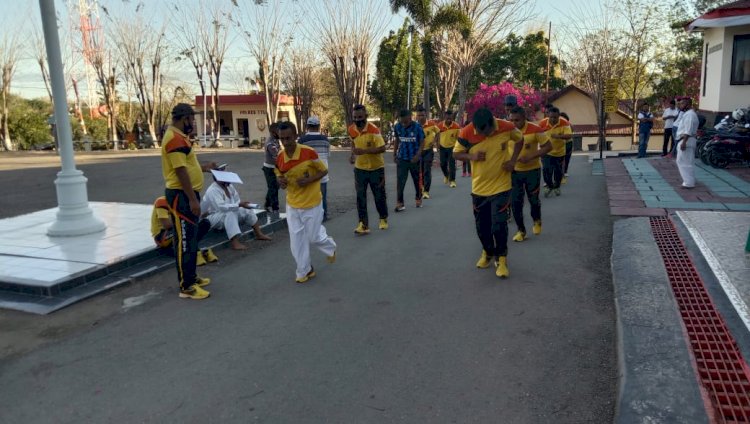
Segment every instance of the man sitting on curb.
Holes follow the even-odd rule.
[[[170,214],[169,206],[165,197],[161,195],[154,203],[151,218],[151,233],[157,247],[173,253],[172,246],[174,235],[173,225]],[[208,263],[217,262],[219,259],[210,248],[198,250],[197,255],[196,266],[202,266]],[[210,225],[209,221],[205,219],[201,219],[198,224],[198,241],[200,241],[210,229]]]
[[[204,195],[201,208],[206,215],[212,229],[225,230],[232,249],[239,250],[244,250],[249,247],[238,240],[242,233],[240,225],[245,223],[252,226],[255,239],[268,241],[272,239],[264,234],[260,228],[257,217],[253,211],[250,203],[246,201],[241,201],[239,194],[234,186],[224,179],[224,174],[214,173],[214,182],[209,187]]]

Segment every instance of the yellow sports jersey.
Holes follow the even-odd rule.
[[[175,127],[170,126],[166,132],[163,139],[161,152],[163,176],[166,184],[166,188],[173,189],[182,189],[182,187],[176,173],[175,168],[186,167],[194,191],[202,191],[204,179],[202,169],[197,159],[197,156],[192,146],[188,137]]]
[[[353,142],[353,147],[365,149],[384,146],[385,143],[379,129],[373,123],[368,123],[361,132],[354,123],[348,127],[348,133]],[[376,154],[371,154],[357,155],[355,161],[355,168],[370,171],[385,168],[383,153]]]
[[[425,134],[424,151],[432,150],[435,138],[440,131],[438,127],[434,121],[428,121],[423,127],[423,129]]]
[[[151,218],[151,232],[153,238],[160,233],[163,229],[160,219],[171,219],[169,206],[165,197],[163,196],[158,198],[157,198],[153,206]]]
[[[535,170],[541,168],[542,164],[539,157],[527,163],[522,163],[520,159],[525,156],[530,156],[538,152],[540,146],[544,144],[549,140],[549,136],[542,128],[535,124],[529,122],[520,130],[523,134],[523,147],[520,153],[514,169],[519,172]],[[510,144],[510,152],[512,155],[512,147],[516,142]]]
[[[440,146],[446,148],[453,148],[455,145],[461,128],[456,122],[452,122],[450,125],[446,125],[444,121],[441,121],[437,126],[440,131],[440,135],[439,142]]]
[[[472,179],[472,194],[485,197],[511,190],[511,173],[502,168],[502,164],[508,161],[512,156],[512,150],[508,147],[511,141],[521,141],[523,137],[522,133],[509,121],[496,119],[496,128],[494,133],[489,136],[485,136],[476,132],[473,124],[467,125],[461,130],[453,153],[471,152],[469,153],[485,152],[486,156],[484,161],[471,161]]]
[[[550,138],[552,145],[552,149],[547,155],[558,157],[565,156],[565,150],[566,140],[552,137],[552,135],[572,135],[572,129],[569,122],[563,118],[559,118],[558,124],[554,125],[550,124],[549,118],[545,118],[540,122],[539,126],[546,131]]]
[[[277,176],[283,176],[287,178],[288,184],[286,189],[287,193],[287,205],[299,209],[308,209],[321,204],[322,198],[320,184],[320,180],[302,187],[297,184],[297,179],[310,176],[320,171],[324,171],[328,169],[319,158],[314,149],[303,145],[298,144],[294,153],[290,158],[285,150],[280,151],[277,159],[275,172]]]

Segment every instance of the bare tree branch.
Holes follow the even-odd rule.
[[[2,138],[2,148],[8,151],[15,150],[16,146],[11,139],[8,124],[8,120],[9,110],[8,105],[12,80],[15,73],[20,56],[20,52],[23,46],[18,31],[9,30],[4,33],[0,39],[0,65],[1,69],[0,90],[0,99],[1,103],[0,114],[0,138]]]

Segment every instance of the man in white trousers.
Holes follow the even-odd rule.
[[[290,236],[291,252],[296,262],[296,283],[305,283],[316,274],[311,262],[310,247],[314,246],[325,254],[329,263],[334,263],[336,258],[336,242],[327,233],[322,223],[324,216],[322,205],[321,180],[329,172],[314,149],[297,143],[297,130],[292,122],[281,122],[278,128],[279,139],[285,149],[278,156],[275,170],[280,188],[286,190],[287,194],[286,202],[287,224]]]
[[[245,224],[252,226],[255,240],[268,241],[272,239],[262,232],[257,218],[248,201],[242,201],[236,188],[231,183],[215,178],[215,182],[208,188],[201,201],[201,208],[210,224],[212,229],[219,230],[225,230],[232,249],[237,250],[244,250],[249,247],[238,240],[242,233],[240,225]]]
[[[694,163],[696,144],[697,141],[696,136],[699,124],[699,120],[697,114],[692,107],[692,99],[689,97],[682,97],[679,101],[679,108],[683,112],[678,124],[676,136],[676,143],[678,143],[677,156],[676,162],[683,181],[682,188],[690,189],[695,187]]]

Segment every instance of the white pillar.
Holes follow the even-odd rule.
[[[106,225],[95,217],[88,203],[86,183],[87,181],[82,172],[76,169],[73,150],[72,135],[68,117],[67,97],[65,86],[54,0],[39,0],[52,89],[54,101],[54,113],[59,144],[59,151],[63,169],[58,173],[55,181],[58,204],[58,210],[55,221],[46,233],[50,236],[76,236],[99,232],[105,229]]]

